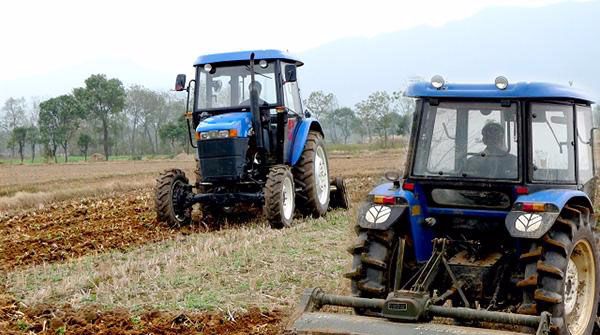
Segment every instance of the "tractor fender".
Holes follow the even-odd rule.
[[[358,225],[362,228],[366,229],[379,230],[383,231],[388,230],[397,222],[407,209],[408,205],[382,205],[364,201],[360,206],[358,212]]]
[[[318,120],[311,118],[306,118],[299,122],[299,123],[296,127],[293,138],[292,150],[290,162],[291,166],[295,166],[299,161],[301,156],[310,131],[313,130],[318,132],[324,136],[322,128]]]
[[[530,194],[519,196],[514,203],[543,203],[555,205],[558,211],[546,212],[528,212],[517,210],[513,210],[509,212],[505,219],[505,225],[507,230],[512,237],[530,239],[539,239],[551,229],[565,205],[571,201],[575,200],[579,203],[583,202],[587,206],[591,209],[593,207],[589,198],[584,192],[576,190],[562,189],[547,189]]]
[[[427,206],[419,201],[417,194],[421,191],[418,185],[414,192],[405,191],[400,187],[396,187],[391,183],[384,183],[374,188],[369,194],[369,196],[379,195],[395,197],[401,201],[395,205],[382,205],[373,203],[368,201],[362,203],[358,211],[357,223],[360,228],[385,231],[393,228],[394,226],[402,224],[409,225],[409,229],[413,243],[416,259],[420,262],[426,261],[430,258],[432,251],[432,246],[433,232],[430,228],[423,225],[424,220],[427,214]]]

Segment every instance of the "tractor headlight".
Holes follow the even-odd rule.
[[[503,90],[507,88],[508,86],[508,80],[507,78],[503,76],[500,76],[495,79],[495,85],[498,89]]]
[[[444,86],[445,82],[445,81],[442,76],[438,75],[435,75],[431,80],[431,85],[436,89],[440,89]]]
[[[226,130],[215,130],[202,132],[198,132],[196,138],[200,140],[220,139],[237,137],[238,135],[237,129],[230,129]]]

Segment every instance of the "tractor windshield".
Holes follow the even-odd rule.
[[[198,80],[196,92],[197,109],[202,110],[217,109],[238,108],[242,106],[250,107],[250,65],[220,66],[216,64],[207,70],[204,66],[197,66],[198,76]],[[276,104],[277,100],[274,70],[275,66],[274,62],[268,62],[265,67],[255,65],[255,79],[256,85],[259,95],[259,105],[267,105]]]
[[[486,179],[506,179],[510,180],[518,178],[517,121],[517,108],[515,103],[505,106],[499,103],[477,102],[442,102],[435,106],[425,103],[424,112],[419,130],[413,174],[417,176],[432,176]]]

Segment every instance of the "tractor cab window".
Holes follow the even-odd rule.
[[[576,112],[577,124],[577,136],[578,158],[579,182],[580,184],[584,184],[593,177],[592,135],[591,131],[593,126],[592,113],[590,106],[577,106]]]
[[[418,176],[436,176],[487,179],[518,179],[517,125],[516,121],[517,108],[515,103],[503,107],[500,103],[456,102],[443,102],[436,106],[426,105],[419,132],[415,162],[413,173]]]
[[[575,166],[573,116],[573,105],[547,104],[532,103],[530,112],[532,147],[532,176],[534,181],[563,182],[575,182]]]
[[[198,76],[197,103],[197,108],[202,110],[211,109],[236,108],[245,106],[250,107],[250,65],[222,66],[212,65],[212,68],[208,71],[202,65],[197,68],[199,72]],[[265,68],[255,65],[255,78],[256,88],[259,93],[259,105],[272,105],[277,103],[277,99],[274,68],[275,68],[274,62],[270,62]]]

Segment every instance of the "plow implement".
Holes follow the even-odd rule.
[[[387,299],[372,299],[326,294],[319,287],[305,290],[295,315],[285,331],[287,335],[317,334],[321,335],[333,334],[372,335],[395,334],[410,335],[467,334],[515,334],[515,331],[511,331],[433,323],[416,323],[431,321],[434,317],[451,318],[457,321],[480,322],[521,326],[520,333],[527,334],[545,335],[550,333],[550,323],[551,315],[545,312],[538,316],[489,311],[459,307],[447,307],[431,305],[425,295],[420,296],[412,292],[398,292]],[[319,310],[325,306],[337,306],[355,308],[366,308],[380,311],[380,317],[362,316],[322,312]]]

